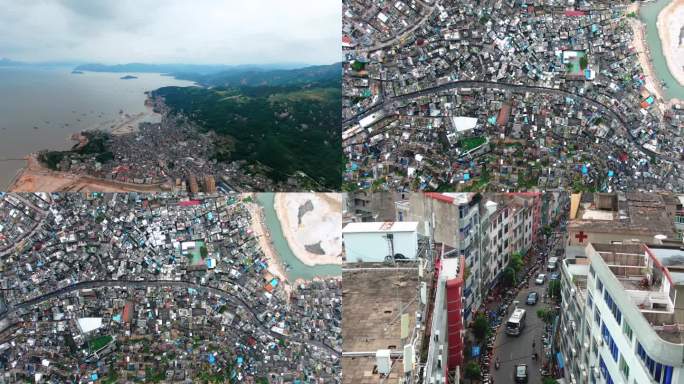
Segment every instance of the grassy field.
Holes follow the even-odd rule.
[[[466,138],[459,140],[458,145],[459,149],[460,148],[464,151],[468,151],[478,147],[486,142],[486,138],[479,136],[478,137],[474,137]]]
[[[92,352],[94,352],[98,350],[106,345],[113,340],[113,337],[109,335],[104,335],[106,336],[100,336],[91,340],[90,339],[89,345],[91,353]]]

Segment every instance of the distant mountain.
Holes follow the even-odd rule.
[[[21,67],[44,68],[49,68],[72,67],[78,63],[73,62],[29,62],[17,61],[6,58],[2,58],[0,61],[0,67]]]
[[[155,73],[165,73],[170,74],[177,73],[192,74],[198,76],[227,71],[245,71],[250,70],[254,71],[261,70],[284,69],[295,68],[302,65],[294,64],[247,65],[207,65],[185,64],[157,64],[133,63],[110,65],[93,63],[91,64],[85,64],[77,66],[74,70],[97,72],[115,72],[113,73],[126,72]]]
[[[341,84],[342,72],[342,63],[334,63],[336,64],[312,66],[294,69],[254,70],[238,70],[224,71],[216,73],[203,75],[188,73],[172,73],[177,79],[191,80],[207,86],[239,87],[272,86],[288,86],[311,85],[337,83]]]

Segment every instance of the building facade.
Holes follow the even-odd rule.
[[[559,361],[563,367],[566,379],[573,383],[657,383],[661,384],[684,383],[684,315],[680,309],[679,301],[683,301],[684,265],[680,264],[684,254],[679,248],[653,247],[643,244],[592,244],[585,247],[586,258],[569,259],[564,261],[562,269],[562,307],[560,324],[561,344]]]

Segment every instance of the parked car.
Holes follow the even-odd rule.
[[[527,296],[526,303],[528,305],[534,305],[538,302],[538,298],[539,296],[537,292],[533,291],[531,292],[529,292]]]
[[[517,383],[527,383],[528,381],[528,368],[526,364],[519,364],[514,366],[514,382]]]
[[[552,280],[556,280],[560,279],[560,274],[557,272],[553,272],[555,273],[550,274],[549,279]]]
[[[545,281],[546,277],[546,275],[544,274],[538,274],[538,275],[535,280],[535,284],[539,285],[543,285]]]

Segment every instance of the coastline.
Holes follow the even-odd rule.
[[[681,28],[684,27],[684,0],[672,0],[658,15],[656,24],[664,55],[669,70],[673,77],[678,81],[680,85],[684,86],[684,45],[679,45],[679,36]]]
[[[336,248],[330,244],[341,242],[341,239],[326,238],[325,234],[330,232],[326,225],[335,225],[336,221],[332,220],[329,213],[341,212],[341,202],[331,194],[323,193],[319,194],[299,193],[276,193],[274,197],[274,207],[284,236],[290,248],[296,257],[304,264],[310,266],[336,264],[342,264],[341,249]],[[320,206],[316,208],[316,221],[307,223],[300,226],[296,221],[299,204],[298,200],[304,200],[315,197],[319,199],[317,203],[323,203],[332,208],[329,212],[322,211]],[[304,241],[297,234],[302,227],[307,227],[306,234],[314,234],[314,238],[322,242],[327,240],[328,244],[323,244],[323,249],[329,251],[322,255],[310,252],[306,249]],[[339,225],[341,229],[341,215]]]
[[[143,184],[139,185],[110,180],[106,180],[90,176],[50,170],[40,163],[35,152],[26,157],[26,166],[19,170],[11,182],[7,190],[9,192],[34,192],[38,191],[45,192],[154,192],[167,190],[160,184]]]
[[[289,286],[283,265],[271,241],[270,234],[266,228],[264,221],[262,209],[256,201],[251,203],[245,203],[251,217],[251,228],[253,235],[257,238],[259,245],[263,252],[268,262],[268,271]],[[250,196],[254,199],[254,193],[247,193],[246,196]]]

